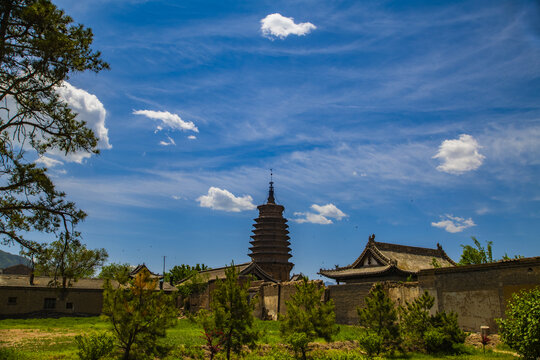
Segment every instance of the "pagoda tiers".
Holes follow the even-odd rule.
[[[361,255],[350,265],[333,269],[320,269],[319,274],[335,280],[339,284],[340,282],[349,283],[369,283],[385,281],[405,281],[409,279],[416,281],[419,270],[437,267],[449,267],[456,266],[455,262],[447,255],[438,243],[436,249],[409,246],[379,242],[375,242],[375,235],[371,235],[367,245]]]
[[[252,261],[273,278],[278,281],[288,281],[290,278],[290,272],[294,264],[288,261],[292,256],[290,246],[287,221],[283,216],[284,207],[275,203],[273,181],[270,181],[270,186],[268,199],[266,204],[258,205],[259,216],[255,221],[251,244],[249,257],[250,256]]]

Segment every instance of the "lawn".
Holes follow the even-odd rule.
[[[98,317],[90,317],[82,318],[66,317],[57,319],[0,320],[0,360],[9,359],[27,360],[40,359],[48,360],[77,359],[77,347],[74,339],[76,335],[108,330],[110,324]],[[177,325],[167,331],[167,337],[161,342],[173,349],[167,359],[196,358],[203,354],[199,347],[204,343],[201,328],[196,323],[187,319],[180,319]],[[333,343],[326,343],[322,341],[314,345],[312,353],[316,359],[326,360],[337,359],[343,360],[362,359],[361,353],[357,350],[354,342],[356,329],[352,326],[340,325],[340,331]],[[247,356],[246,359],[283,360],[291,358],[282,344],[279,334],[279,323],[270,321],[256,321],[256,327],[262,333],[259,341],[260,347]],[[516,359],[512,355],[506,354],[489,352],[484,356],[481,351],[470,349],[468,354],[453,356],[432,356],[417,354],[404,357],[395,356],[391,359],[429,360],[436,359],[472,360],[489,359]]]

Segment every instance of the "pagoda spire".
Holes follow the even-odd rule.
[[[273,178],[273,174],[272,169],[270,169],[270,173],[271,177],[270,181],[269,192],[267,203],[270,204],[275,204],[274,191],[273,183],[274,185]]]

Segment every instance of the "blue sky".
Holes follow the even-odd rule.
[[[58,186],[90,216],[80,228],[89,247],[106,247],[113,262],[146,263],[155,271],[160,271],[164,254],[168,265],[204,263],[212,267],[246,261],[256,204],[266,201],[270,168],[274,169],[276,200],[287,208],[295,271],[317,278],[318,268],[352,264],[373,232],[379,241],[430,247],[440,243],[451,257],[458,261],[462,244],[470,244],[470,237],[493,241],[495,256],[520,254],[526,256],[540,256],[540,7],[536,1],[250,1],[225,1],[61,0],[54,3],[94,31],[94,48],[101,50],[112,70],[96,74],[74,74],[63,89],[64,97],[100,135],[100,156],[63,158],[51,153],[38,161],[48,166]]]

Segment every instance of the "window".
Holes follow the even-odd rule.
[[[16,305],[17,303],[17,297],[8,297],[8,305]]]
[[[73,309],[73,303],[71,302],[67,302],[66,305],[66,309]]]
[[[55,309],[56,305],[56,298],[45,298],[44,301],[44,309]]]

